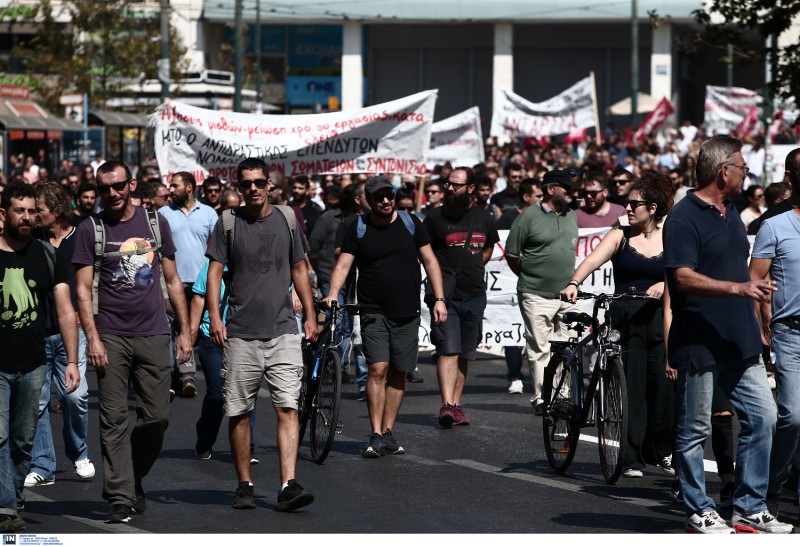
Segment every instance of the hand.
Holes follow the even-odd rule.
[[[326,308],[330,309],[331,307],[332,302],[338,298],[336,296],[332,291],[328,296],[323,299],[323,302]]]
[[[227,331],[225,326],[221,320],[214,320],[212,319],[210,323],[209,332],[209,336],[212,342],[219,347],[224,348],[227,337]]]
[[[574,303],[577,297],[578,289],[574,284],[570,284],[558,294],[561,301],[569,302]]]
[[[106,350],[102,342],[98,337],[87,341],[87,351],[86,351],[88,363],[99,371],[104,371],[108,363],[108,359]]]
[[[66,393],[69,394],[73,392],[77,389],[80,384],[80,373],[76,363],[69,363],[65,370],[65,381]]]
[[[319,333],[318,326],[316,320],[316,315],[306,319],[304,323],[304,331],[306,340],[310,343],[312,343],[317,340]]]
[[[653,285],[646,290],[645,295],[651,297],[655,297],[660,299],[663,295],[665,286],[663,281]]]
[[[177,365],[183,364],[191,358],[193,349],[192,340],[190,334],[188,333],[181,333],[175,345],[175,361]]]
[[[292,287],[291,294],[293,311],[296,315],[302,311],[302,303],[295,289]]]
[[[433,309],[433,313],[434,321],[437,325],[444,323],[447,319],[448,314],[447,307],[444,302],[440,301],[436,301]]]
[[[771,298],[771,293],[777,290],[776,285],[776,281],[765,279],[757,279],[742,283],[740,283],[735,285],[735,294],[744,298],[751,298],[760,302],[770,302]]]
[[[667,380],[673,383],[677,381],[677,379],[678,371],[670,366],[668,362],[667,362],[665,366],[665,371]]]
[[[762,341],[762,345],[765,345],[771,347],[771,329],[769,323],[764,323],[762,328],[761,337]]]

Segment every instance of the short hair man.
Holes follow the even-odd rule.
[[[156,214],[162,249],[156,249],[155,230],[149,223],[147,210],[132,206],[131,194],[137,188],[137,181],[124,163],[112,159],[97,168],[96,182],[105,206],[100,218],[104,232],[104,255],[100,260],[96,316],[93,287],[96,237],[94,221],[83,222],[77,229],[73,259],[80,320],[86,334],[88,361],[97,371],[100,412],[100,435],[104,466],[103,498],[110,503],[111,509],[105,519],[106,523],[124,523],[130,520],[131,509],[142,513],[147,507],[142,482],[159,456],[168,422],[170,375],[169,327],[160,279],[162,269],[170,303],[181,325],[181,334],[175,342],[175,359],[180,365],[191,355],[192,350],[184,292],[175,264],[175,247],[167,220]],[[127,395],[130,382],[138,395],[137,420],[130,436]]]
[[[627,200],[627,197],[633,185],[634,177],[632,173],[624,168],[618,167],[612,175],[610,184],[612,185],[611,196],[611,200],[615,203],[620,205]]]
[[[291,189],[292,199],[291,203],[301,209],[306,224],[308,236],[312,234],[315,223],[323,212],[322,208],[312,200],[309,191],[310,182],[308,176],[302,175],[294,178]]]
[[[5,533],[25,530],[26,524],[18,514],[25,504],[24,483],[31,465],[31,452],[37,425],[39,401],[46,373],[46,301],[51,293],[66,354],[65,386],[68,393],[79,387],[77,320],[70,299],[68,280],[70,273],[68,262],[53,255],[51,247],[33,238],[32,234],[36,220],[36,203],[34,187],[15,183],[4,190],[0,202],[0,220],[5,224],[0,239],[1,312],[0,317],[0,395],[0,497],[0,531]]]
[[[499,211],[498,217],[517,208],[519,202],[517,195],[520,183],[524,177],[522,165],[513,162],[507,164],[504,169],[504,174],[506,185],[504,189],[494,194],[491,198],[491,204],[497,207]]]
[[[669,301],[664,304],[664,325],[669,357],[668,378],[677,379],[677,398],[678,412],[675,451],[687,518],[686,529],[702,533],[729,533],[734,532],[716,511],[714,501],[706,494],[703,446],[711,431],[711,406],[714,387],[719,386],[732,403],[740,420],[740,430],[733,501],[734,507],[732,523],[750,526],[761,532],[791,532],[792,525],[779,523],[769,512],[765,503],[770,470],[768,465],[777,413],[764,366],[760,361],[761,339],[752,301],[768,301],[775,288],[774,282],[763,279],[751,280],[747,265],[749,246],[743,224],[731,199],[739,195],[748,171],[741,153],[742,142],[729,136],[718,136],[705,141],[698,154],[697,169],[698,190],[691,192],[670,211],[664,226],[664,262]]]
[[[506,242],[506,259],[512,271],[519,277],[518,286],[519,304],[525,326],[526,338],[526,355],[533,384],[533,396],[530,401],[538,416],[542,413],[544,405],[542,390],[544,371],[550,352],[550,340],[566,339],[566,329],[561,320],[564,312],[577,309],[575,304],[561,301],[554,297],[569,281],[574,271],[575,257],[578,235],[577,218],[568,205],[568,196],[575,184],[571,176],[564,170],[554,170],[545,174],[542,182],[543,200],[536,205],[527,207],[514,222]]]
[[[97,189],[94,183],[84,183],[79,186],[75,192],[75,208],[72,215],[68,215],[69,224],[75,228],[85,219],[93,216],[97,198]]]
[[[371,211],[366,219],[362,217],[349,225],[330,282],[330,291],[325,300],[328,304],[338,296],[354,261],[358,266],[357,296],[361,312],[361,330],[364,351],[369,369],[366,393],[372,433],[369,444],[362,453],[364,457],[374,458],[387,454],[401,454],[406,452],[393,436],[393,429],[403,398],[407,373],[415,368],[418,344],[418,331],[420,318],[419,291],[421,280],[418,259],[422,262],[437,298],[432,317],[437,324],[447,319],[447,310],[444,300],[440,269],[430,245],[428,233],[414,215],[394,210],[394,189],[390,180],[383,176],[373,176],[366,182],[365,191]]]
[[[481,174],[475,173],[475,191],[472,193],[474,202],[477,207],[488,212],[491,216],[493,220],[497,220],[498,216],[498,209],[489,203],[489,200],[492,194],[492,181],[487,177]]]
[[[448,318],[441,325],[432,320],[431,337],[438,353],[437,370],[442,402],[437,421],[441,426],[468,425],[470,421],[461,404],[464,387],[468,371],[468,360],[477,358],[477,348],[481,341],[483,316],[487,302],[485,278],[485,265],[491,257],[494,246],[499,240],[491,213],[473,204],[473,195],[476,190],[475,175],[469,167],[456,167],[445,182],[446,192],[443,205],[433,211],[425,218],[424,225],[429,234],[433,251],[444,275],[452,276],[452,294],[445,294]]]
[[[155,195],[152,199],[152,210],[158,210],[163,207],[169,205],[171,198],[170,190],[159,180],[151,183],[155,186]]]
[[[234,242],[229,249],[223,221],[217,223],[206,253],[210,259],[206,296],[208,301],[219,302],[223,269],[228,266],[230,278],[228,323],[223,323],[218,305],[209,305],[210,339],[223,349],[223,394],[225,410],[229,417],[230,444],[238,481],[233,508],[255,509],[255,500],[250,468],[250,434],[249,421],[262,380],[266,377],[278,423],[277,430],[281,485],[276,507],[280,511],[295,510],[314,502],[313,492],[304,489],[295,479],[296,461],[299,442],[298,402],[302,372],[301,337],[298,333],[290,292],[293,283],[305,311],[304,332],[307,340],[314,341],[317,336],[317,325],[305,255],[304,237],[299,228],[291,231],[282,212],[270,204],[269,195],[275,187],[265,162],[257,158],[247,158],[237,166],[237,184],[244,197],[244,207],[234,209]]]
[[[222,187],[222,183],[218,177],[210,176],[204,180],[202,185],[203,199],[203,203],[218,212],[222,205],[221,201]]]
[[[429,212],[438,207],[441,206],[444,194],[444,190],[442,182],[437,179],[427,183],[424,188],[424,192],[427,202],[427,203],[421,212],[424,218]]]
[[[618,219],[624,216],[627,220],[627,214],[621,205],[608,201],[607,179],[602,173],[594,172],[586,175],[582,193],[584,205],[575,210],[579,228],[591,228],[610,227],[617,223]]]

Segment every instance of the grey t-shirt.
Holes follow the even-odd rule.
[[[230,263],[228,263],[227,246],[222,221],[218,221],[211,238],[206,255],[212,260],[228,265],[231,276],[228,319],[226,324],[228,336],[243,339],[271,339],[282,335],[299,333],[292,307],[290,289],[292,283],[290,257],[290,232],[283,214],[273,207],[269,215],[259,218],[253,218],[246,213],[244,206],[236,209],[234,244]],[[294,236],[292,258],[294,263],[303,260],[305,251],[302,231],[297,227]]]

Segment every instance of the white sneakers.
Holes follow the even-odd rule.
[[[693,514],[687,519],[686,526],[686,531],[689,533],[712,534],[735,534],[735,530],[727,524],[727,523],[715,510],[706,510],[702,512]]]
[[[74,465],[75,471],[78,477],[82,479],[91,479],[95,474],[95,468],[91,461],[87,458],[82,460],[77,461]]]
[[[47,479],[35,472],[32,472],[27,475],[24,483],[24,487],[29,488],[51,485],[54,483],[54,479]]]
[[[732,525],[742,525],[751,527],[760,533],[789,534],[793,532],[793,525],[788,523],[783,523],[779,521],[767,510],[747,515],[743,515],[735,510],[731,522]]]
[[[768,510],[748,515],[742,515],[735,510],[730,525],[714,510],[707,510],[700,513],[693,514],[687,519],[686,528],[687,532],[707,534],[732,534],[736,532],[733,526],[745,526],[750,527],[761,533],[786,534],[792,533],[793,529],[792,524],[782,523],[772,516]]]
[[[508,394],[519,394],[523,393],[523,384],[522,380],[516,379],[511,382],[508,388]]]

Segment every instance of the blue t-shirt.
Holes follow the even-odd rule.
[[[192,287],[193,293],[205,297],[207,289],[207,279],[208,273],[209,261],[207,258],[205,263],[201,269]],[[199,329],[206,337],[210,337],[210,318],[206,303],[206,309],[204,309]],[[225,293],[225,281],[221,280],[220,295],[219,305],[222,305]],[[225,301],[222,318],[224,324],[227,320],[228,304]],[[223,272],[227,272],[228,269],[226,265]]]
[[[726,218],[717,209],[689,192],[670,212],[664,226],[664,262],[673,315],[672,325],[669,332],[668,351],[670,365],[677,369],[699,369],[716,364],[739,362],[756,357],[761,353],[760,329],[756,319],[753,299],[735,296],[715,297],[700,296],[676,291],[674,269],[685,267],[710,278],[740,283],[750,281],[747,261],[749,244],[744,226],[733,203],[726,200]]]
[[[800,220],[793,210],[768,219],[762,224],[757,234],[753,249],[752,257],[773,259],[769,272],[771,277],[777,284],[777,290],[772,295],[772,321],[793,317],[800,317],[800,286],[797,275],[800,270]]]
[[[210,238],[219,216],[214,209],[197,201],[195,206],[188,215],[179,207],[173,204],[161,208],[157,211],[169,222],[172,237],[176,248],[175,258],[178,275],[183,283],[192,283],[196,278],[206,259],[205,255]]]

